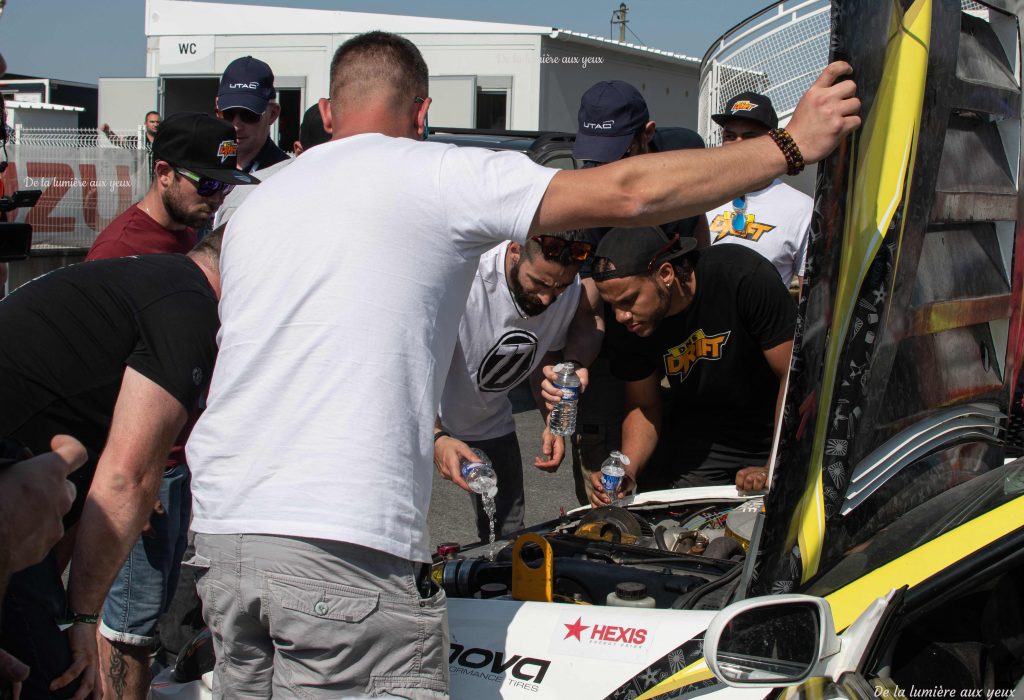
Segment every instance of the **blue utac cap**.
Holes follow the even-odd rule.
[[[573,151],[575,159],[605,163],[616,161],[625,155],[635,135],[649,120],[649,113],[645,100],[635,87],[621,80],[600,81],[583,94],[578,115],[578,128]]]
[[[222,111],[234,108],[243,108],[260,115],[266,111],[268,102],[275,97],[274,75],[269,65],[251,56],[247,56],[232,61],[225,70],[220,81],[217,97],[217,108]]]

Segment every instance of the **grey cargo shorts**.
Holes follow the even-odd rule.
[[[449,676],[447,658],[449,644],[446,603],[443,590],[422,598],[416,587],[420,564],[349,543],[262,535],[196,535],[196,557],[189,563],[198,568],[197,585],[214,642],[217,661],[214,676],[214,698],[328,698],[351,697],[447,698]]]

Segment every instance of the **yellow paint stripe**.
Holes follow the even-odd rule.
[[[649,700],[692,684],[715,678],[708,667],[705,659],[701,659],[687,666],[636,698],[636,700]]]
[[[805,491],[801,505],[802,516],[800,523],[797,542],[801,553],[801,560],[805,570],[812,566],[816,571],[819,561],[824,537],[825,527],[823,483],[823,469],[812,467],[812,486]]]
[[[782,694],[780,700],[823,700],[826,696],[826,691],[830,688],[831,684],[830,679],[823,677],[813,677],[808,679],[798,686],[790,686],[785,689]]]
[[[831,607],[836,631],[841,632],[856,620],[872,602],[894,589],[907,585],[911,588],[959,561],[986,544],[990,543],[1024,526],[1024,495],[974,519],[952,530],[898,558],[872,571],[843,588],[825,597]],[[649,700],[658,696],[714,677],[704,659],[700,659],[639,696],[636,700]]]
[[[858,140],[864,144],[847,195],[846,247],[841,258],[838,274],[836,300],[818,407],[808,480],[789,532],[789,548],[795,543],[800,549],[803,583],[815,575],[819,569],[825,531],[822,486],[825,441],[840,357],[846,346],[846,331],[853,316],[858,291],[863,284],[868,266],[880,247],[895,213],[903,201],[907,184],[912,174],[926,80],[932,9],[930,0],[917,0],[904,15],[898,2],[893,2],[891,31],[876,99]]]
[[[848,627],[876,599],[887,594],[891,590],[906,585],[912,587],[954,564],[986,544],[994,541],[1024,526],[1024,496],[1013,500],[956,528],[888,563],[875,569],[825,598],[831,606],[836,629],[840,631]]]

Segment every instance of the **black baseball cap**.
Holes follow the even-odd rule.
[[[598,82],[583,94],[578,115],[578,128],[572,154],[576,159],[604,163],[613,162],[622,158],[629,148],[635,135],[649,120],[649,113],[645,100],[636,88],[630,84],[619,80]]]
[[[697,243],[693,237],[668,237],[659,226],[636,228],[614,228],[607,232],[598,245],[594,257],[592,276],[597,282],[648,273],[657,265],[689,253],[696,247]]]
[[[275,97],[274,74],[268,64],[251,56],[246,56],[232,61],[227,67],[222,75],[217,95],[217,106],[220,111],[235,108],[242,108],[261,115],[265,112],[269,101]]]
[[[258,179],[237,168],[235,130],[230,123],[206,114],[195,112],[181,112],[170,115],[162,121],[155,136],[152,149],[154,160],[163,160],[171,165],[187,169],[199,175],[230,184],[259,184]]]
[[[724,126],[733,119],[745,119],[759,123],[770,129],[778,128],[778,117],[771,101],[767,96],[755,92],[747,91],[738,94],[728,102],[724,113],[711,115],[711,117],[719,126]]]
[[[314,104],[306,110],[301,121],[299,133],[299,141],[304,150],[326,142],[331,139],[331,134],[326,132],[318,104]]]

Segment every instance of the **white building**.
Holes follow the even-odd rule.
[[[100,79],[100,122],[107,122],[116,130],[132,130],[147,110],[157,108],[165,114],[183,110],[212,111],[220,74],[231,61],[248,54],[265,61],[274,69],[282,107],[281,127],[285,142],[306,107],[328,94],[330,60],[338,46],[356,34],[377,29],[402,34],[420,47],[430,70],[431,126],[574,131],[580,96],[588,87],[599,80],[620,79],[634,84],[646,97],[653,120],[664,126],[697,126],[699,59],[549,27],[354,12],[236,5],[176,0],[146,0],[147,78]]]
[[[54,129],[77,129],[79,125],[78,115],[86,110],[82,107],[41,102],[12,100],[6,102],[8,126],[16,132],[20,127]]]

